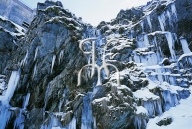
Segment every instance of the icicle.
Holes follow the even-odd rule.
[[[69,125],[69,128],[67,129],[76,129],[76,118],[73,118]],[[87,128],[83,128],[81,129],[85,129]]]
[[[180,37],[180,41],[182,45],[182,47],[184,54],[191,53],[190,48],[189,50],[188,44],[185,38],[184,37]]]
[[[1,99],[3,99],[2,102],[6,104],[8,104],[13,95],[15,90],[20,77],[20,69],[17,70],[19,71],[12,71],[12,73],[8,83],[8,88],[7,88],[5,96]]]
[[[56,55],[53,55],[52,61],[51,72],[51,74],[55,63]]]
[[[170,107],[173,107],[174,105],[171,98],[171,94],[170,91],[166,90],[164,90],[162,94],[164,101],[165,102],[163,106],[164,110],[166,111],[170,109]]]
[[[64,100],[62,97],[60,100],[58,110],[59,108],[59,112],[61,112],[61,108],[63,104]]]
[[[96,117],[93,117],[94,122],[93,125],[93,129],[97,129],[97,126],[96,123],[97,125],[96,121]]]
[[[35,51],[34,62],[36,60],[39,48],[38,46]]]
[[[161,49],[162,48],[158,46],[160,45],[158,45],[156,40],[156,36],[155,35],[153,41],[155,46],[157,50],[156,55],[157,53],[157,58],[158,62],[161,62],[162,60],[162,54],[163,56]]]
[[[33,74],[32,78],[34,78],[37,72],[37,69],[36,64],[35,64],[33,72]]]
[[[76,117],[75,119],[74,117],[69,125],[69,129],[76,129],[76,124],[77,122]]]
[[[54,127],[58,127],[56,128],[60,127],[60,123],[58,119],[52,114],[50,114],[51,116],[51,122],[49,124],[47,129],[52,129]]]
[[[17,109],[15,109],[20,111],[19,116],[15,119],[14,124],[14,129],[24,129],[24,121],[25,119],[23,115],[22,114],[22,110]]]
[[[142,30],[143,33],[144,31],[144,25],[142,20],[140,23]]]
[[[145,47],[148,47],[149,45],[148,35],[146,33],[144,36],[144,43]]]
[[[59,65],[61,61],[61,59],[62,59],[64,54],[64,50],[63,49],[60,53],[59,58]]]
[[[162,73],[165,72],[160,69],[155,69],[156,73],[158,73],[157,78],[160,83],[164,82],[163,81],[163,77]]]
[[[149,46],[148,34],[147,36],[147,34],[143,34],[138,36],[137,37],[137,42],[138,48],[144,48]]]
[[[166,13],[169,19],[169,25],[172,25],[172,19],[169,11],[167,9]]]
[[[161,100],[157,100],[156,103],[156,113],[157,111],[158,115],[161,115],[163,113],[162,109],[162,105]]]
[[[176,58],[175,52],[173,48],[174,48],[174,45],[172,35],[170,32],[167,32],[165,35],[167,39],[169,48],[172,58],[173,59],[175,60]]]
[[[28,49],[26,55],[24,58],[21,63],[21,66],[23,66],[27,63],[28,53]]]
[[[144,107],[148,112],[150,117],[154,117],[155,115],[155,105],[153,101],[151,100],[147,100],[149,101],[144,101]]]
[[[148,59],[148,64],[149,66],[156,65],[157,65],[158,61],[158,59],[156,53],[148,55],[149,56]]]
[[[150,16],[149,14],[146,18],[147,18],[148,24],[150,28],[151,32],[152,30],[152,26]]]
[[[175,15],[175,16],[177,20],[177,13],[176,9],[175,4],[172,4],[171,6],[171,10],[174,15]]]
[[[135,63],[141,63],[141,60],[139,55],[135,52],[134,55],[134,59]]]
[[[50,84],[48,84],[45,95],[44,101],[44,105],[43,110],[44,110],[43,119],[45,118],[45,112],[46,114],[45,109],[47,105],[48,97],[49,97],[48,94],[50,91]]]
[[[29,92],[26,96],[25,100],[23,104],[23,109],[25,110],[28,105],[29,100],[30,96],[30,94]]]
[[[158,15],[158,18],[160,25],[162,31],[165,31],[164,26],[165,28],[165,16],[163,12],[159,17]]]

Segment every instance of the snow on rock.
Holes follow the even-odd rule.
[[[158,129],[182,129],[180,128],[186,129],[190,129],[192,126],[192,111],[191,113],[192,107],[192,94],[189,98],[182,100],[180,100],[180,104],[175,107],[171,107],[168,111],[164,112],[165,113],[161,116],[158,116],[154,118],[149,120],[147,127],[147,129],[155,129],[153,128]],[[163,119],[167,117],[167,116],[172,117],[173,121],[170,125],[164,126],[158,126],[156,123]],[[192,88],[189,89],[192,90]]]
[[[148,115],[148,111],[142,106],[138,106],[137,108],[136,106],[136,114],[144,114]]]
[[[138,90],[135,92],[133,92],[134,96],[135,97],[139,99],[141,99],[145,101],[149,100],[150,99],[154,100],[159,99],[159,97],[150,92],[149,89],[145,88],[144,88],[140,90]]]

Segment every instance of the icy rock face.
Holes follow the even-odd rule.
[[[112,54],[110,58],[123,63],[125,67],[129,69],[125,73],[130,76],[123,77],[125,78],[120,81],[132,90],[134,99],[137,106],[143,106],[148,112],[147,116],[141,114],[139,118],[136,114],[135,117],[134,124],[135,128],[146,128],[147,117],[152,118],[163,114],[163,112],[168,111],[172,107],[176,107],[179,103],[180,99],[185,99],[190,96],[190,92],[188,88],[191,84],[191,77],[190,73],[191,61],[191,51],[188,43],[192,40],[188,33],[192,33],[188,30],[181,30],[185,33],[181,33],[180,28],[190,22],[184,23],[183,22],[189,14],[186,11],[185,16],[181,16],[181,12],[177,13],[180,8],[178,3],[186,4],[186,6],[181,6],[183,11],[185,7],[191,11],[190,2],[177,0],[175,1],[150,1],[147,5],[127,10],[121,10],[116,19],[115,19],[108,23],[106,22],[101,22],[96,29],[100,29],[102,33],[107,39],[118,38],[120,44],[116,44],[114,48],[110,51]],[[129,49],[125,49],[129,45]],[[139,13],[141,9],[143,11]],[[132,60],[135,63],[131,63]]]
[[[192,31],[187,29],[181,30],[179,28],[185,25],[182,21],[186,19],[189,14],[186,11],[184,17],[178,9],[181,4],[183,10],[187,8],[190,10],[191,6],[185,5],[184,1],[178,0],[174,1],[170,0],[164,1],[153,0],[146,5],[126,10],[121,10],[117,17],[110,22],[102,22],[95,28],[90,25],[83,22],[68,10],[63,9],[61,2],[46,1],[45,3],[38,3],[37,14],[31,24],[25,36],[20,41],[13,61],[7,66],[17,71],[20,67],[20,78],[15,90],[8,87],[8,93],[14,93],[12,98],[6,97],[10,101],[8,106],[2,105],[0,108],[5,113],[0,115],[0,119],[6,116],[6,120],[3,121],[2,126],[8,128],[14,127],[35,129],[36,128],[47,129],[56,128],[79,129],[77,128],[90,129],[115,129],[119,128],[136,129],[146,129],[148,121],[155,117],[161,116],[172,107],[176,107],[180,104],[180,100],[188,98],[191,94],[189,88],[191,84],[191,67],[192,65],[190,41],[192,40],[189,34]],[[80,50],[78,41],[87,38],[95,38],[96,56],[95,62],[100,66],[102,65],[102,56],[105,43],[111,39],[118,39],[118,42],[111,42],[107,47],[107,51],[106,62],[114,65],[118,68],[120,76],[120,85],[118,85],[116,78],[117,71],[110,67],[111,74],[107,77],[103,70],[101,75],[102,85],[96,87],[97,76],[90,78],[91,73],[90,68],[83,71],[82,78],[82,84],[77,88],[77,75],[79,70],[86,64],[91,62],[92,57],[88,56],[84,56]],[[170,124],[170,120],[159,122],[159,125],[166,125]],[[6,84],[2,81],[2,95],[6,90]],[[84,45],[84,50],[91,50],[90,43]],[[7,27],[8,22],[2,26]],[[9,27],[5,29],[11,31]]]
[[[52,2],[46,1],[47,7],[46,9],[38,8],[37,13],[34,20],[33,20],[25,37],[20,41],[20,45],[17,50],[15,54],[15,59],[12,64],[19,62],[22,72],[19,83],[17,86],[17,90],[18,92],[14,94],[10,102],[11,106],[22,108],[24,108],[22,102],[29,92],[30,93],[29,102],[25,108],[27,111],[27,115],[24,115],[25,119],[25,128],[50,128],[58,126],[62,127],[66,127],[70,122],[73,119],[78,122],[80,121],[83,98],[84,95],[80,93],[88,90],[81,88],[77,89],[77,74],[80,68],[86,64],[86,59],[80,51],[77,41],[80,39],[86,29],[85,24],[82,22],[70,12],[62,8],[62,6],[58,6],[58,2]],[[20,119],[18,115],[12,115],[14,116],[10,119],[9,126],[14,126],[14,123]],[[85,74],[82,78],[84,87],[89,87],[91,81],[87,83],[88,79]],[[58,112],[62,112],[62,114],[51,115]],[[81,124],[77,122],[77,127],[81,127]],[[76,125],[72,125],[73,127]]]

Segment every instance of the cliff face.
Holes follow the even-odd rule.
[[[95,28],[90,25],[83,22],[73,14],[67,10],[63,9],[61,2],[46,1],[45,3],[38,3],[37,9],[37,13],[24,37],[22,32],[14,24],[7,20],[0,21],[2,27],[0,34],[3,38],[1,43],[2,53],[0,56],[2,62],[0,72],[5,75],[1,75],[1,94],[0,98],[1,102],[0,109],[2,113],[0,115],[0,129],[8,128],[31,129],[43,128],[50,129],[56,128],[79,129],[134,129],[156,128],[165,125],[169,126],[174,121],[171,115],[161,119],[165,111],[169,111],[170,108],[179,105],[181,99],[185,99],[190,96],[191,74],[191,45],[187,43],[192,41],[191,32],[191,19],[192,3],[188,0],[163,1],[153,0],[146,5],[126,10],[121,10],[115,19],[110,22],[102,22]],[[81,75],[82,82],[78,87],[78,73],[87,63],[91,64],[95,61],[101,67],[105,59],[108,64],[116,66],[119,71],[120,79],[120,85],[116,79],[118,72],[111,67],[105,68],[101,73],[101,84],[97,85],[99,71],[91,78],[92,71],[91,68],[84,69]],[[83,51],[91,51],[92,49],[90,40],[95,42],[96,51],[95,56],[90,56],[82,52],[79,47],[80,42],[88,38],[95,38],[87,40],[83,46]],[[160,117],[160,121],[157,121],[154,126],[147,126],[148,121],[151,121],[158,116]],[[103,57],[105,46],[107,56]],[[107,71],[111,71],[107,79]],[[105,44],[110,40],[111,44]],[[113,41],[110,39],[117,39]]]

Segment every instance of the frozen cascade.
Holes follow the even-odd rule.
[[[56,55],[53,55],[52,61],[51,72],[51,74],[55,63]]]
[[[13,95],[18,82],[20,77],[20,69],[17,70],[19,71],[12,71],[12,73],[8,83],[8,87],[6,91],[5,96],[1,96],[0,101],[1,99],[2,104],[3,104],[0,109],[1,114],[0,115],[0,129],[5,129],[7,122],[10,118],[11,117],[11,113],[9,109],[10,108],[9,103],[9,102]]]
[[[175,52],[174,49],[174,44],[172,34],[171,32],[166,32],[165,35],[167,39],[169,48],[171,55],[172,59],[175,60],[176,58]]]
[[[89,92],[87,96],[84,96],[83,101],[83,106],[82,117],[82,121],[81,128],[84,129],[91,129],[92,127],[93,122],[92,109],[91,103],[92,97],[92,92]]]
[[[159,17],[158,15],[158,18],[160,25],[162,31],[165,31],[165,27],[164,29],[165,25],[165,16],[163,12]]]
[[[182,45],[182,47],[184,54],[191,53],[190,48],[189,50],[188,44],[185,38],[184,37],[180,37],[180,41]]]
[[[152,31],[152,26],[150,16],[149,14],[147,17],[146,15],[147,21],[149,26],[151,31]]]

